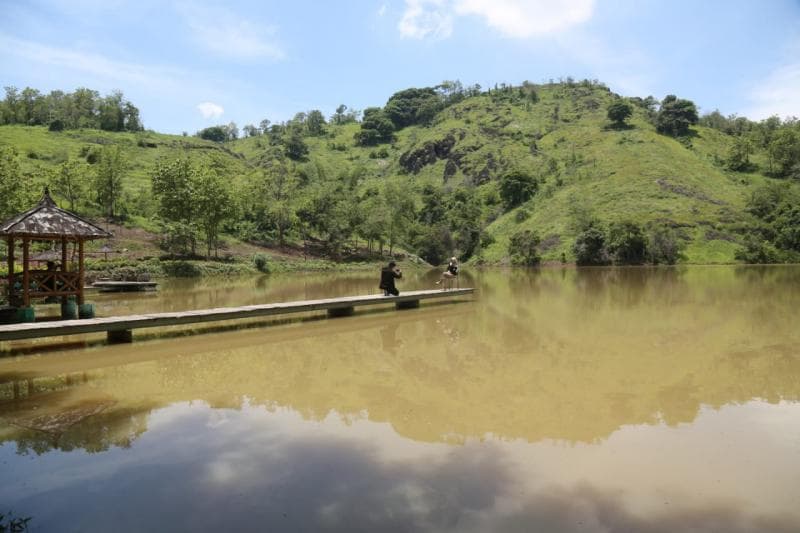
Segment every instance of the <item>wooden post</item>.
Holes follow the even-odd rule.
[[[330,318],[343,317],[352,316],[354,313],[354,307],[350,306],[351,307],[332,308],[328,309],[327,313]]]
[[[9,305],[11,304],[13,291],[14,269],[14,238],[10,236],[8,238],[8,256],[7,260],[8,272],[8,301]]]
[[[30,242],[28,237],[23,237],[23,288],[22,286],[23,294],[23,307],[30,307],[30,290],[29,283],[30,285],[29,262],[29,246]]]
[[[62,237],[61,244],[61,270],[64,275],[68,272],[68,263],[67,246],[67,242],[66,237]],[[67,296],[61,296],[61,304],[67,304]]]
[[[107,342],[110,344],[133,343],[132,330],[108,330],[107,333]]]
[[[81,238],[78,242],[79,248],[79,265],[78,288],[78,292],[77,301],[78,305],[84,304],[84,242]]]

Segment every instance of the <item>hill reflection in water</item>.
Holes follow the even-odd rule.
[[[104,495],[118,495],[124,485],[149,501],[155,486],[186,490],[186,501],[171,504],[184,511],[203,502],[212,508],[233,495],[245,529],[250,518],[274,512],[291,529],[341,529],[356,515],[361,529],[524,530],[523,524],[549,524],[562,531],[578,516],[589,531],[607,526],[644,531],[671,531],[693,524],[723,524],[725,530],[779,530],[800,523],[790,501],[798,499],[796,458],[799,448],[800,336],[793,325],[800,296],[800,267],[678,269],[611,269],[475,272],[467,283],[478,287],[477,301],[448,305],[423,305],[420,310],[361,313],[345,319],[300,322],[185,337],[168,330],[136,344],[0,359],[0,453],[15,478],[32,488],[12,497],[9,487],[0,490],[0,499],[35,517],[48,491],[55,490],[63,502],[98,520],[102,504],[76,503],[66,489],[80,490],[83,477],[68,473],[74,465],[91,466],[105,481]],[[325,297],[372,291],[372,277],[268,279],[260,286],[247,279],[232,287],[207,284],[166,288],[156,305],[178,309],[278,300]],[[113,299],[113,308],[136,312],[154,301]],[[406,289],[430,286],[430,275],[404,280]],[[46,465],[67,480],[56,489],[44,474]],[[747,515],[735,510],[739,501],[749,503]],[[145,518],[130,516],[131,524],[145,525]],[[72,449],[103,453],[71,455]],[[175,521],[175,529],[194,529]],[[39,517],[57,516],[52,508]]]

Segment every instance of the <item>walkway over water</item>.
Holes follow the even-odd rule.
[[[444,290],[425,290],[404,292],[399,296],[366,295],[314,300],[298,301],[211,309],[85,319],[35,323],[25,323],[0,326],[0,341],[5,341],[100,332],[107,332],[109,342],[132,342],[132,329],[182,325],[206,322],[242,319],[285,314],[326,310],[331,317],[352,315],[356,306],[395,304],[398,309],[415,308],[419,306],[420,300],[449,298],[471,294],[475,291],[472,287]]]

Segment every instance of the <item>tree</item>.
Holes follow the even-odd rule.
[[[231,196],[224,180],[219,174],[209,169],[198,169],[194,174],[193,184],[194,192],[194,202],[197,214],[198,223],[203,232],[207,248],[207,257],[211,258],[212,249],[216,257],[218,253],[219,233],[222,222],[233,215],[231,211],[232,207]]]
[[[540,238],[536,232],[529,230],[523,230],[512,235],[509,242],[508,250],[513,264],[521,266],[535,266],[539,264],[541,259],[538,253],[538,246],[540,243]]]
[[[279,245],[283,246],[286,242],[287,235],[298,222],[295,210],[296,198],[299,185],[298,179],[294,174],[290,173],[284,164],[277,163],[261,174],[260,179],[255,181],[252,193],[253,207],[258,215],[256,223],[260,230],[268,230],[276,232]]]
[[[239,135],[239,130],[235,122],[230,122],[227,126],[223,126],[226,134],[226,140],[234,140],[238,139]]]
[[[797,177],[800,178],[800,168],[795,169],[800,163],[800,133],[796,129],[789,126],[784,126],[777,131],[773,136],[768,146],[768,151],[771,169],[777,176],[784,177],[790,177],[797,171]]]
[[[331,119],[334,124],[341,125],[353,122],[355,122],[357,117],[357,111],[352,109],[348,111],[348,106],[342,104],[337,107],[335,112]]]
[[[683,246],[682,242],[675,230],[665,225],[654,226],[649,229],[647,237],[648,239],[647,246],[649,261],[654,264],[664,264],[673,265],[680,259]]]
[[[312,110],[307,114],[305,125],[310,136],[318,136],[324,134],[326,122],[323,114],[318,110]]]
[[[397,92],[390,97],[384,109],[386,116],[398,130],[410,125],[427,123],[442,106],[440,98],[435,89],[428,87],[424,88],[411,88]]]
[[[197,134],[197,136],[203,139],[212,141],[217,142],[223,142],[227,140],[228,136],[227,132],[226,127],[222,126],[213,126],[200,130]]]
[[[81,166],[77,161],[69,160],[64,162],[56,168],[51,171],[50,181],[50,185],[55,193],[65,198],[69,202],[69,211],[76,211],[81,202],[85,200],[88,193],[88,184],[85,176],[81,171]]]
[[[698,123],[698,116],[696,106],[691,100],[679,99],[674,95],[668,95],[663,100],[656,117],[656,128],[659,133],[670,135],[674,137],[685,135],[689,133],[689,126]]]
[[[645,262],[647,255],[647,241],[641,227],[637,224],[631,221],[624,221],[611,224],[608,231],[607,248],[613,259],[615,264],[630,265],[639,265]]]
[[[499,185],[500,187],[500,195],[507,209],[511,209],[527,201],[534,196],[538,189],[538,182],[535,176],[521,170],[515,170],[501,176]]]
[[[126,169],[127,163],[119,147],[115,145],[105,145],[101,151],[95,178],[96,201],[108,218],[112,219],[116,217],[118,204],[122,196],[123,180]]]
[[[308,153],[308,147],[304,141],[301,128],[298,126],[292,125],[282,139],[286,156],[296,161],[303,160]]]
[[[415,208],[409,182],[405,181],[394,180],[386,183],[383,197],[387,207],[389,216],[388,219],[389,224],[386,233],[388,240],[390,254],[393,253],[395,245],[403,241],[415,216]]]
[[[579,233],[573,246],[573,252],[576,257],[576,263],[579,265],[602,265],[608,263],[608,256],[605,245],[605,234],[601,228],[595,222]]]
[[[625,126],[625,122],[632,114],[632,106],[621,99],[617,99],[609,105],[607,109],[607,118],[612,121],[614,127],[621,128]]]
[[[729,170],[736,171],[742,171],[747,170],[750,166],[750,162],[749,157],[752,152],[752,145],[749,139],[744,135],[740,135],[734,138],[725,161],[725,165]]]
[[[157,212],[160,217],[167,221],[191,223],[197,210],[194,203],[195,170],[188,158],[181,157],[171,160],[161,160],[157,162],[151,176],[151,184],[153,195],[158,203]]]
[[[35,193],[28,178],[23,180],[16,152],[13,148],[0,146],[0,220],[4,220],[31,207]]]
[[[119,91],[116,91],[99,101],[99,125],[100,129],[108,131],[123,131],[125,124],[125,120],[123,106],[123,94]]]
[[[364,110],[360,131],[356,133],[355,138],[358,144],[364,146],[371,146],[392,141],[394,129],[394,125],[380,108],[372,107]]]

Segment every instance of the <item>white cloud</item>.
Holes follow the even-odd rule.
[[[761,80],[758,85],[751,90],[749,96],[752,105],[744,111],[743,115],[751,119],[758,120],[767,118],[773,115],[777,115],[782,118],[793,117],[800,117],[800,62],[795,62],[776,69],[765,79]]]
[[[152,91],[171,90],[181,87],[193,77],[188,73],[172,68],[123,62],[111,59],[99,54],[82,52],[59,47],[53,47],[0,34],[0,47],[6,54],[16,56],[42,66],[62,67],[74,71],[78,71],[121,86],[136,85]]]
[[[385,4],[382,4],[378,10],[377,15],[379,17],[383,17],[386,13],[388,8],[388,4],[384,3]]]
[[[402,36],[419,39],[429,38],[442,39],[451,36],[454,16],[477,16],[483,18],[487,25],[508,37],[522,39],[555,34],[587,21],[593,14],[595,0],[561,0],[557,2],[550,0],[405,0],[406,8],[398,27]]]
[[[258,59],[281,60],[285,58],[285,53],[279,44],[272,39],[276,29],[272,26],[258,26],[226,9],[203,7],[197,4],[184,4],[180,9],[185,18],[195,40],[197,44],[218,55],[240,59],[250,60]]]
[[[593,13],[594,0],[456,0],[455,11],[460,15],[476,15],[484,18],[489,26],[512,38],[528,38],[556,33],[587,21]]]
[[[452,32],[452,19],[451,8],[445,0],[406,0],[406,8],[398,25],[402,37],[418,39],[430,38],[435,40],[444,39],[450,36]]]
[[[203,117],[207,119],[212,118],[217,118],[224,114],[224,108],[221,106],[212,102],[202,102],[196,106],[199,111]]]

